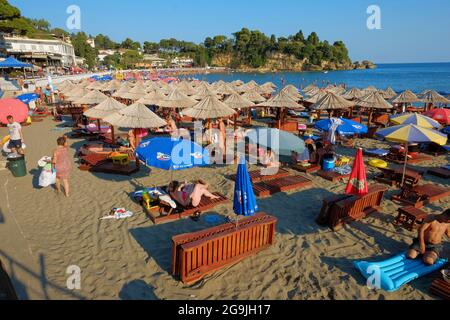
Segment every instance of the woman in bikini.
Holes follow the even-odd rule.
[[[181,183],[177,181],[174,181],[169,184],[169,193],[173,200],[174,200],[184,207],[189,207],[191,206],[195,208],[199,206],[202,198],[204,196],[210,199],[218,199],[219,197],[215,195],[208,191],[208,184],[204,183],[204,182],[200,180],[193,183]]]

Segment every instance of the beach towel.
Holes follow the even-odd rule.
[[[448,259],[438,259],[434,265],[430,266],[425,265],[420,257],[414,260],[408,259],[405,253],[403,253],[386,260],[378,262],[374,262],[358,261],[354,263],[355,266],[368,281],[370,281],[371,285],[389,292],[393,292],[396,291],[409,282],[440,269],[447,263]]]
[[[123,219],[134,216],[133,212],[127,210],[123,208],[113,208],[110,215],[100,218],[100,220],[112,219],[121,220],[119,219]]]
[[[362,151],[365,155],[374,156],[381,156],[381,157],[385,156],[389,154],[389,151],[385,149],[366,149]]]

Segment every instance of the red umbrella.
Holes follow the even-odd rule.
[[[360,147],[357,152],[352,171],[346,190],[346,194],[353,195],[363,196],[368,194],[368,189],[365,166],[363,159],[363,153]]]
[[[9,123],[8,122],[6,117],[10,115],[14,117],[14,122],[24,122],[27,120],[29,112],[28,106],[19,100],[17,99],[7,98],[9,99],[0,99],[0,123],[5,124]]]
[[[449,125],[450,123],[450,109],[442,108],[437,108],[439,109],[434,109],[426,112],[425,115],[432,118],[433,119],[444,125]]]

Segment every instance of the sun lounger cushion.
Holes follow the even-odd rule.
[[[366,279],[371,278],[376,279],[375,274],[379,269],[380,275],[380,282],[379,282],[381,289],[389,292],[393,292],[401,288],[402,286],[411,281],[440,269],[447,263],[447,259],[440,259],[432,266],[426,266],[420,258],[413,260],[407,258],[406,254],[401,254],[380,262],[374,262],[358,261],[354,263],[356,267]]]
[[[389,151],[385,149],[365,149],[364,152],[364,154],[371,156],[385,156],[389,154]]]

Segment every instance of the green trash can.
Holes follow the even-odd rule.
[[[25,158],[23,155],[15,154],[9,154],[7,158],[8,163],[7,164],[14,177],[22,177],[26,176],[27,172],[25,160]]]

